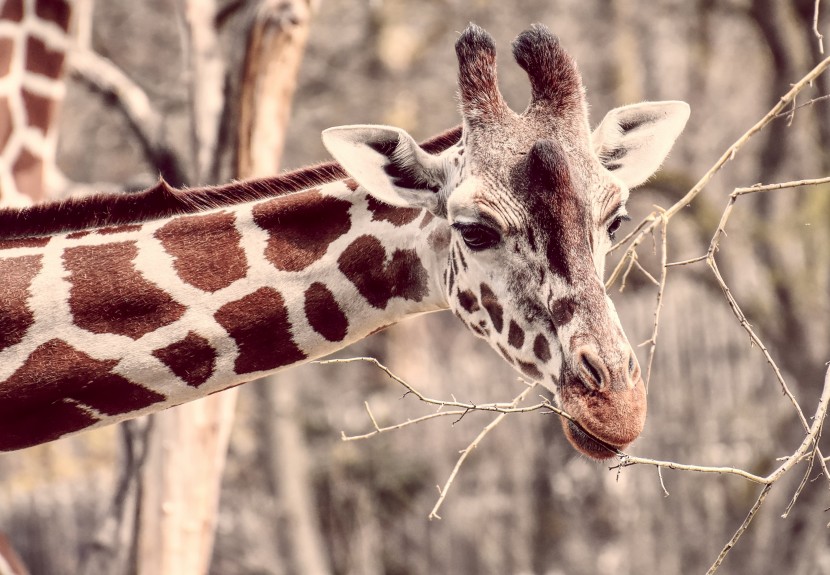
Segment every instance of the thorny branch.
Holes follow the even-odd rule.
[[[715,257],[728,220],[738,198],[750,194],[830,183],[830,177],[740,188],[733,191],[705,255],[678,262],[667,263],[665,237],[669,220],[701,193],[712,178],[743,146],[755,134],[781,115],[793,116],[798,107],[794,106],[796,96],[830,66],[830,58],[826,58],[804,77],[758,122],[732,145],[703,177],[682,199],[664,211],[655,211],[643,220],[637,230],[614,247],[615,249],[630,242],[608,281],[607,288],[614,284],[624,269],[628,270],[636,259],[639,246],[648,233],[653,235],[658,224],[662,222],[663,242],[661,254],[661,281],[658,291],[655,315],[655,328],[650,341],[649,372],[656,343],[657,327],[668,268],[698,263],[703,261],[707,263],[740,325],[748,334],[753,345],[759,348],[773,371],[784,394],[793,406],[807,434],[799,448],[768,476],[759,476],[739,469],[693,466],[622,455],[617,469],[635,464],[646,464],[685,471],[734,474],[765,486],[742,524],[721,551],[708,572],[714,573],[745,531],[759,510],[773,484],[797,464],[805,459],[809,461],[808,472],[817,461],[826,479],[830,481],[826,460],[819,449],[818,444],[830,394],[830,368],[827,373],[820,401],[811,426],[788,386],[780,370],[765,345],[755,332],[722,276]],[[793,496],[784,514],[785,518],[806,484],[806,474]],[[794,107],[788,112],[782,112],[790,103]]]
[[[808,469],[782,516],[787,515],[799,496],[814,465],[818,464],[825,477],[830,481],[827,463],[830,457],[824,457],[818,447],[830,399],[830,367],[826,374],[821,396],[810,424],[762,340],[757,336],[720,273],[715,256],[736,200],[744,195],[830,183],[830,177],[740,188],[733,191],[705,255],[681,261],[668,262],[668,228],[670,220],[702,192],[718,171],[733,158],[753,136],[781,115],[792,115],[801,105],[785,112],[786,107],[793,105],[798,94],[830,66],[830,58],[826,58],[791,88],[768,113],[737,140],[690,190],[684,197],[667,209],[658,208],[642,220],[636,228],[613,247],[611,251],[628,246],[606,282],[607,289],[620,279],[622,291],[627,276],[634,269],[641,271],[658,288],[652,335],[643,345],[649,345],[646,385],[650,378],[657,341],[662,305],[669,269],[706,261],[738,321],[761,352],[774,372],[782,390],[795,409],[798,418],[805,430],[805,436],[798,448],[768,475],[758,475],[738,468],[693,465],[634,456],[614,450],[620,462],[610,468],[619,471],[633,465],[649,465],[657,468],[664,494],[668,495],[662,480],[661,469],[736,476],[764,486],[756,501],[739,527],[723,548],[706,575],[715,573],[757,514],[773,485],[800,462],[808,461]],[[385,427],[379,426],[367,403],[366,408],[374,431],[354,436],[342,435],[345,441],[361,439],[440,417],[449,416],[463,417],[471,411],[490,411],[498,414],[461,453],[449,477],[439,492],[439,498],[429,515],[429,519],[440,518],[438,511],[467,456],[508,414],[545,410],[575,422],[574,418],[546,400],[527,407],[518,407],[534,386],[530,385],[510,403],[475,404],[429,398],[373,358],[361,357],[320,362],[325,363],[370,362],[407,390],[404,396],[413,395],[421,401],[439,407],[434,413]],[[660,270],[659,280],[639,264],[637,252],[644,239],[650,235],[655,241],[660,232]],[[812,99],[809,104],[824,98]],[[820,43],[822,37],[816,32]]]

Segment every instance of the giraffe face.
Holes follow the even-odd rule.
[[[435,157],[424,152],[407,133],[393,128],[373,126],[338,127],[324,132],[324,143],[345,168],[372,196],[394,205],[424,208],[445,220],[451,232],[442,275],[448,306],[472,332],[486,340],[524,376],[548,386],[577,423],[562,419],[566,437],[579,452],[597,459],[612,457],[615,451],[591,439],[592,435],[613,448],[624,448],[642,432],[646,414],[646,396],[639,366],[603,284],[604,259],[617,229],[624,218],[629,189],[645,181],[659,166],[688,119],[688,106],[680,102],[645,103],[611,110],[592,135],[589,131],[582,84],[574,63],[544,26],[534,26],[514,41],[514,57],[530,76],[533,99],[522,115],[509,110],[498,91],[495,73],[495,50],[491,37],[472,24],[458,39],[459,83],[464,129],[460,144]]]

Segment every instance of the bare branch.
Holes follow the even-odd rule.
[[[625,454],[620,454],[620,464],[609,468],[611,470],[638,464],[652,465],[658,467],[693,472],[736,475],[752,482],[771,486],[798,463],[804,459],[817,459],[823,464],[822,458],[813,456],[817,451],[818,441],[825,418],[827,414],[828,402],[830,402],[830,368],[828,368],[824,381],[822,393],[813,418],[813,422],[802,442],[792,455],[785,458],[780,466],[766,476],[760,476],[740,469],[729,467],[712,467],[681,464],[669,461],[663,461],[633,456]]]
[[[661,274],[659,282],[655,282],[658,286],[657,300],[654,313],[654,322],[649,351],[645,384],[646,391],[648,391],[656,348],[659,328],[660,314],[662,309],[668,271],[667,262],[667,243],[668,221],[665,217],[661,215],[662,225],[661,234]]]
[[[190,95],[192,136],[193,140],[197,183],[212,178],[216,162],[219,133],[224,106],[225,64],[223,60],[217,31],[215,27],[217,4],[214,0],[182,0],[183,20],[187,36],[190,73],[188,82]]]
[[[715,573],[725,558],[746,530],[751,522],[754,518],[767,496],[772,486],[767,484],[762,490],[758,498],[745,519],[732,537],[722,550],[711,567],[707,570],[707,575],[711,575]]]
[[[106,95],[112,96],[116,104],[125,116],[133,132],[138,139],[148,162],[159,170],[167,182],[174,186],[182,186],[185,182],[184,171],[181,160],[167,143],[163,117],[155,108],[144,90],[131,78],[110,60],[93,51],[79,49],[70,52],[69,63],[71,73],[94,90]]]
[[[428,519],[441,519],[438,512],[446,497],[448,492],[456,477],[461,467],[468,456],[479,444],[489,432],[499,424],[506,416],[508,412],[502,412],[487,425],[482,430],[470,444],[461,453],[453,469],[443,487],[439,491],[439,497],[429,515]],[[534,387],[529,387],[516,396],[510,405],[514,408],[520,403]]]
[[[441,417],[452,416],[462,416],[470,411],[466,409],[462,410],[457,410],[441,411],[429,414],[413,419],[407,419],[406,421],[393,425],[382,427],[378,425],[370,411],[368,404],[365,405],[370,418],[375,427],[374,431],[359,435],[348,435],[343,431],[341,431],[341,439],[344,441],[353,441],[366,439],[382,433],[399,429],[433,419]]]
[[[765,185],[758,185],[742,188],[736,188],[731,195],[735,197],[742,195],[771,191],[789,188],[794,188],[808,186],[812,186],[824,184],[830,184],[830,177],[824,177],[822,178],[808,179]]]
[[[446,400],[434,399],[426,396],[410,384],[395,374],[387,367],[373,357],[355,357],[315,361],[311,363],[324,365],[360,362],[366,362],[374,365],[392,379],[401,385],[407,390],[404,396],[412,394],[422,402],[441,407],[453,407],[468,411],[484,411],[502,413],[525,413],[545,409],[574,421],[572,416],[552,405],[549,401],[545,400],[530,406],[519,408],[515,406],[516,401],[509,402],[476,404],[460,402],[456,400]],[[529,384],[528,389],[534,388],[535,384]]]
[[[96,91],[112,96],[127,118],[132,128],[147,147],[156,148],[160,147],[163,133],[163,118],[153,106],[149,98],[142,88],[109,59],[91,50],[75,50],[70,52],[69,63],[71,73]]]
[[[817,65],[796,83],[792,87],[766,115],[757,122],[730,146],[704,175],[684,196],[665,211],[664,217],[668,220],[690,204],[692,200],[700,194],[722,167],[734,157],[753,136],[759,132],[780,114],[796,97],[803,90],[807,87],[830,66],[830,58],[826,58]],[[631,240],[631,243],[622,256],[621,262],[630,256],[637,248],[646,234],[651,233],[655,228],[660,220],[656,211],[645,218],[634,233],[630,234],[612,249],[616,248]],[[619,264],[606,283],[607,287],[613,284],[619,272]]]

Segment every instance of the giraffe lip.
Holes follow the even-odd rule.
[[[593,459],[600,460],[604,460],[612,458],[616,456],[620,450],[624,449],[628,444],[617,445],[603,440],[590,434],[577,423],[571,420],[563,418],[563,430],[568,440],[577,451]]]

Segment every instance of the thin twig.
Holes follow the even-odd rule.
[[[654,322],[648,357],[645,385],[646,392],[648,391],[650,379],[652,372],[653,362],[656,350],[660,318],[668,273],[667,260],[667,233],[668,221],[665,217],[661,215],[663,224],[661,230],[661,273],[659,282],[655,282],[658,286],[657,299],[654,314]]]
[[[447,480],[444,484],[443,488],[439,489],[439,496],[433,508],[427,517],[431,520],[434,519],[441,519],[438,511],[446,498],[447,494],[455,479],[461,467],[468,456],[479,444],[490,431],[503,421],[507,414],[506,412],[502,412],[489,423],[461,453]],[[514,407],[523,401],[532,388],[527,388],[517,395],[511,403]]]
[[[796,97],[803,90],[807,87],[830,66],[830,58],[825,58],[797,82],[791,88],[766,115],[757,122],[731,145],[720,157],[715,163],[683,197],[667,209],[663,215],[668,220],[690,204],[705,188],[726,163],[733,159],[737,154],[750,139],[778,116]],[[646,217],[636,232],[626,237],[626,241],[632,240],[620,261],[626,260],[637,248],[646,234],[652,232],[660,220],[656,212]],[[605,286],[611,286],[615,280],[620,268],[618,264]],[[620,242],[615,249],[624,242]]]
[[[611,470],[638,464],[651,465],[671,469],[703,473],[727,474],[735,475],[759,484],[771,485],[803,459],[810,452],[817,451],[818,440],[827,413],[828,403],[830,403],[830,368],[828,368],[825,377],[821,396],[813,418],[813,422],[799,447],[789,457],[785,458],[782,464],[766,476],[757,475],[740,469],[729,467],[714,467],[680,464],[675,462],[655,460],[633,456],[626,454],[620,454],[620,462],[616,465],[609,468]],[[823,458],[816,457],[821,463]]]
[[[797,110],[810,106],[828,99],[830,99],[830,94],[819,96],[820,97],[813,98],[806,102],[797,106],[793,106],[789,111],[780,113],[775,117],[788,117],[792,118]]]
[[[706,575],[713,575],[731,550],[746,530],[766,498],[772,486],[771,484],[765,486],[761,491],[758,498],[746,517],[735,533],[723,548],[713,564],[708,570]]]
[[[638,234],[644,227],[650,223],[658,212],[654,212],[642,219],[639,224],[623,238],[615,244],[608,250],[607,255],[615,251],[624,245]]]
[[[565,417],[572,421],[576,421],[572,416],[557,408],[548,401],[544,400],[536,404],[521,408],[515,407],[515,401],[507,403],[491,403],[477,404],[460,402],[456,400],[441,400],[428,397],[404,380],[395,374],[387,367],[373,357],[354,357],[337,359],[323,360],[312,362],[320,365],[366,362],[374,365],[392,379],[401,385],[407,390],[404,395],[413,395],[422,402],[442,407],[450,407],[470,411],[484,411],[502,413],[525,413],[544,409]]]
[[[641,224],[630,234],[607,253],[627,242],[630,238],[634,238],[632,242],[621,258],[605,283],[606,290],[609,289],[623,272],[623,267],[627,261],[636,256],[636,251],[640,244],[643,240],[648,230],[652,229],[659,212],[655,211],[642,220]],[[629,263],[629,270],[631,264]]]
[[[824,54],[823,36],[819,30],[819,16],[820,0],[815,0],[814,8],[813,21],[813,25],[812,30],[817,39],[819,48],[819,53]]]
[[[640,264],[638,259],[632,259],[633,263],[642,274],[645,275],[648,280],[656,286],[660,287],[660,282],[647,270]]]
[[[679,261],[673,262],[668,262],[665,267],[672,267],[688,265],[701,262],[707,260],[707,255],[703,255],[697,257]]]
[[[779,368],[763,342],[755,332],[722,276],[716,261],[715,256],[719,246],[721,236],[725,235],[725,228],[737,199],[743,195],[760,192],[765,192],[787,188],[796,188],[811,185],[816,185],[830,182],[830,178],[819,178],[765,185],[758,185],[747,188],[738,188],[732,193],[707,251],[707,262],[716,280],[728,302],[733,313],[749,336],[753,345],[757,346],[772,369],[784,394],[792,404],[804,429],[808,432],[810,428],[801,408],[788,386]],[[820,466],[830,480],[825,462],[820,457]]]
[[[433,419],[442,417],[463,415],[470,410],[455,410],[441,411],[429,414],[416,418],[407,420],[397,424],[382,427],[377,424],[370,412],[367,403],[366,407],[375,428],[373,431],[358,435],[348,435],[343,431],[341,431],[341,437],[342,441],[353,441],[366,439],[382,433],[399,429]]]
[[[809,464],[807,469],[803,476],[799,485],[793,495],[784,512],[781,516],[784,519],[786,519],[807,483],[813,469],[815,461],[816,450],[814,447],[813,451],[808,458]]]
[[[823,177],[821,178],[807,179],[764,185],[758,185],[740,188],[736,188],[731,195],[734,197],[761,192],[765,192],[783,189],[820,185],[830,183],[830,177]]]

